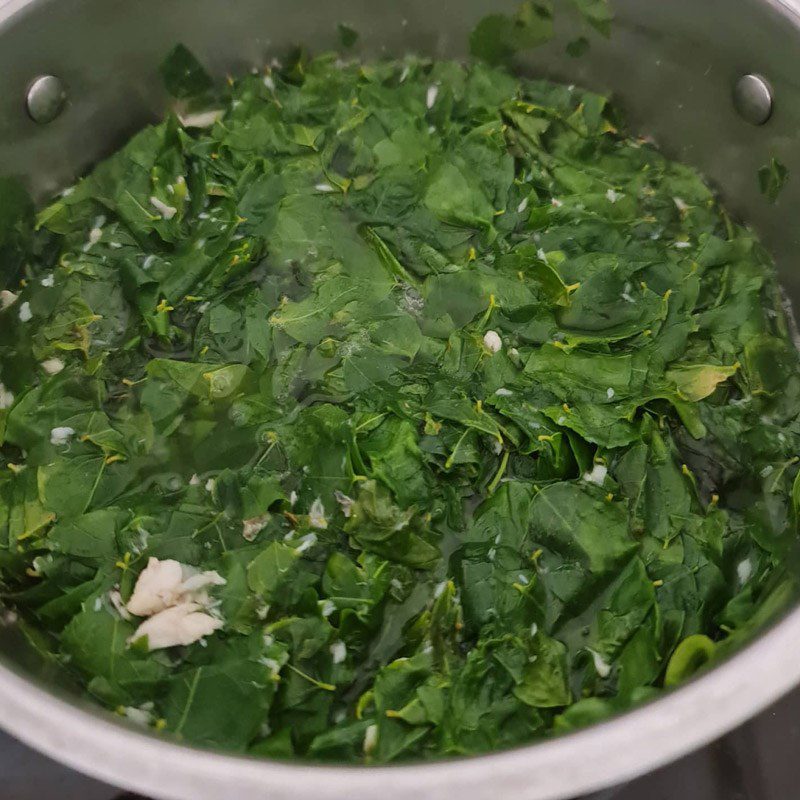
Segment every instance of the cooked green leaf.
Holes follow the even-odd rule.
[[[208,91],[212,86],[212,81],[209,75],[191,51],[181,44],[174,47],[166,57],[159,68],[166,90],[175,98],[182,99],[197,97]]]
[[[788,182],[789,176],[789,171],[787,167],[777,159],[773,157],[768,164],[759,169],[758,176],[761,193],[767,198],[770,203],[775,203]]]

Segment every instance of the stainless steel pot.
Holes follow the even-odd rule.
[[[10,618],[0,626],[0,724],[25,742],[84,772],[153,797],[198,800],[269,798],[273,800],[365,800],[415,797],[419,800],[493,800],[498,797],[544,800],[574,796],[625,781],[703,745],[751,717],[800,683],[800,609],[795,610],[732,659],[664,698],[605,723],[568,736],[488,756],[421,765],[374,768],[320,767],[230,756],[189,748],[132,728],[81,700],[20,635]],[[464,57],[469,30],[484,14],[514,7],[516,0],[386,0],[135,0],[0,0],[0,172],[21,174],[38,198],[62,187],[165,107],[155,67],[173,44],[183,41],[220,75],[257,66],[292,43],[303,43],[315,50],[335,46],[336,23],[346,21],[360,30],[363,57],[415,51],[436,56]],[[800,0],[616,0],[614,33],[608,41],[594,36],[590,52],[579,60],[566,56],[563,44],[572,34],[570,21],[561,22],[558,41],[531,54],[524,68],[530,72],[615,92],[634,129],[654,137],[670,155],[699,167],[717,186],[731,211],[752,223],[776,257],[788,299],[800,308],[800,274],[796,262],[800,233],[800,180],[791,181],[777,206],[769,206],[758,191],[757,169],[775,155],[800,176],[800,80]],[[34,117],[57,117],[47,124],[34,122],[26,112],[26,97],[36,76],[56,75],[68,100],[60,115],[57,102],[47,108],[47,83],[39,82],[32,98]],[[755,106],[742,105],[749,85]],[[748,74],[764,80],[739,81]]]

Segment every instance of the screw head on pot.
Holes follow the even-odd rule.
[[[765,124],[772,116],[774,104],[773,91],[766,79],[756,74],[748,74],[739,79],[734,89],[733,98],[734,105],[738,113],[745,121],[758,126]]]
[[[66,92],[63,82],[54,75],[41,75],[33,80],[28,88],[26,96],[26,105],[27,111],[32,120],[40,124],[50,123],[60,115],[66,104]]]

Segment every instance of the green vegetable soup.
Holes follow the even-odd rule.
[[[236,79],[219,98],[188,51],[177,49],[185,111],[145,130],[37,215],[8,189],[0,223],[0,257],[9,282],[0,299],[0,593],[35,644],[79,679],[88,694],[114,712],[192,743],[267,756],[374,762],[478,753],[525,743],[611,715],[679,684],[751,636],[794,596],[800,376],[770,258],[748,230],[731,221],[696,171],[668,160],[648,141],[630,137],[606,97],[485,66],[418,60],[361,64],[320,57]]]

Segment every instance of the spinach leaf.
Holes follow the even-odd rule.
[[[758,172],[758,179],[761,192],[768,200],[771,204],[777,202],[779,196],[789,179],[789,171],[787,167],[777,159],[773,157],[768,164],[760,168]]]
[[[189,49],[179,43],[169,53],[160,66],[160,72],[167,90],[174,98],[181,99],[196,97],[208,91],[212,86],[212,81],[209,75]]]

